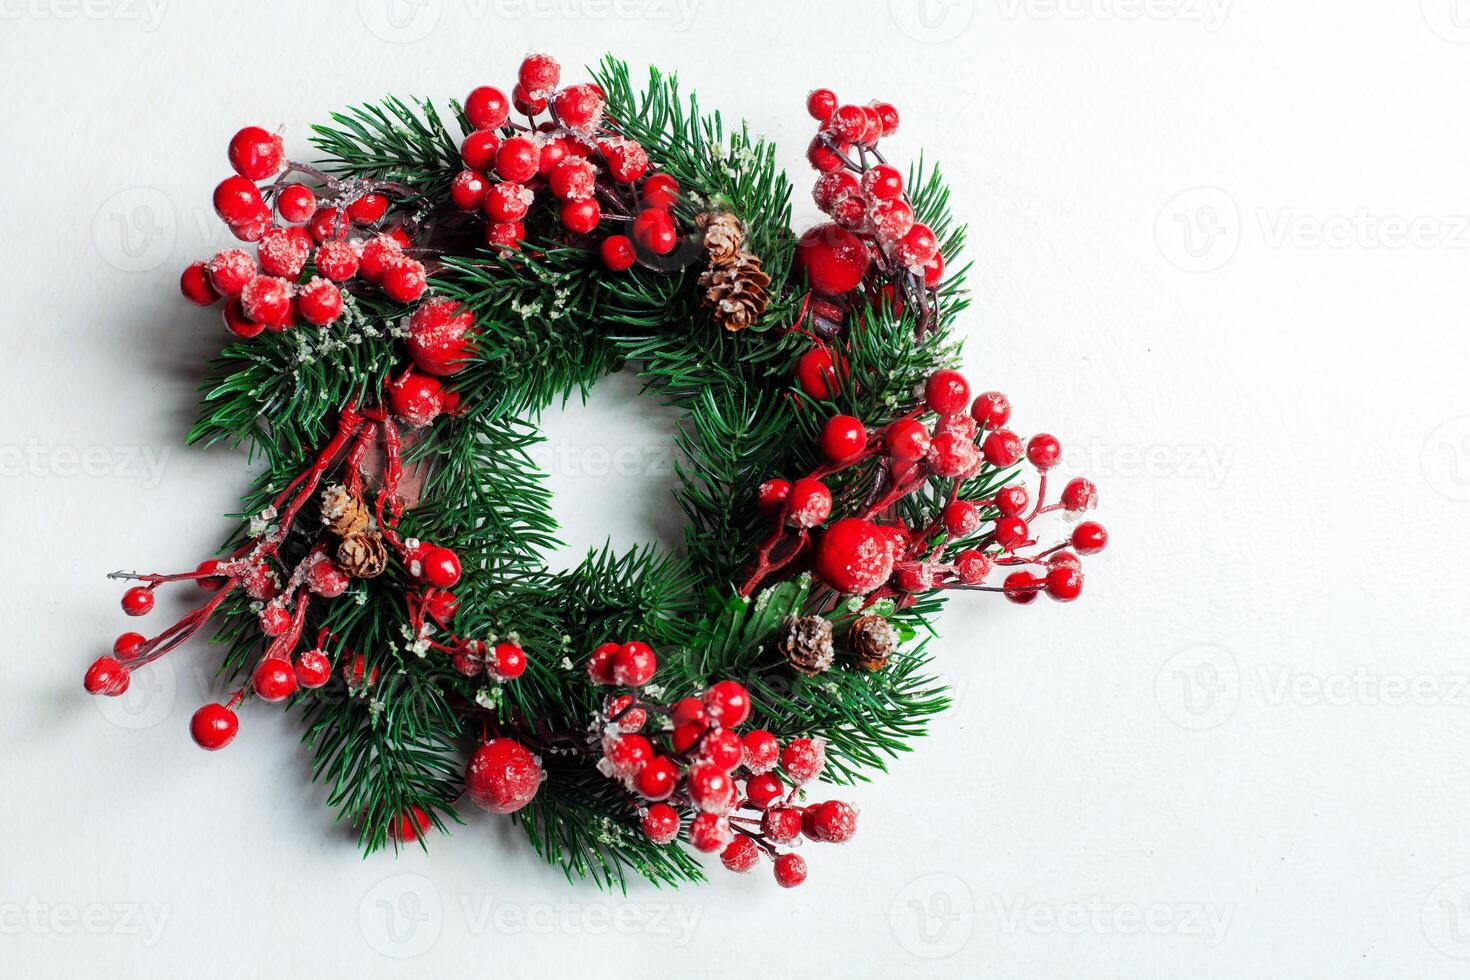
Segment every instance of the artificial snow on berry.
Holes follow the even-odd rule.
[[[837,521],[826,530],[818,543],[814,564],[815,573],[831,587],[844,594],[864,595],[880,587],[892,574],[895,557],[890,536],[871,521],[850,516]]]
[[[650,805],[641,820],[641,828],[650,841],[659,845],[667,844],[676,839],[680,828],[680,819],[677,811],[671,806],[665,803],[655,803]]]
[[[759,847],[748,837],[737,834],[721,852],[721,861],[728,870],[738,873],[748,873],[756,867],[759,861]]]
[[[474,313],[456,301],[433,296],[417,308],[409,321],[405,345],[411,358],[420,370],[439,376],[452,376],[463,370],[474,350],[472,330],[474,323]]]
[[[816,778],[825,766],[825,740],[801,737],[791,740],[781,752],[781,766],[788,776],[798,784],[804,784]]]
[[[745,721],[751,711],[751,700],[745,687],[736,681],[727,679],[716,683],[706,690],[702,700],[711,720],[726,727],[736,727]]]
[[[501,737],[479,746],[471,757],[465,774],[466,791],[472,801],[481,808],[495,814],[509,814],[521,810],[535,797],[543,778],[543,772],[539,761],[524,745],[510,738]]]
[[[790,525],[801,528],[812,528],[822,523],[830,515],[832,507],[832,499],[830,491],[820,480],[809,478],[801,478],[793,484],[786,502],[786,520]]]

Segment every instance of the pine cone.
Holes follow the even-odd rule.
[[[696,217],[696,225],[704,231],[703,246],[708,254],[711,265],[730,264],[741,251],[744,240],[744,232],[738,219],[732,212],[705,212]]]
[[[877,671],[886,666],[898,643],[898,631],[883,617],[876,615],[864,615],[855,620],[849,629],[847,641],[856,666],[867,671]]]
[[[834,657],[833,632],[831,622],[819,616],[792,617],[788,622],[777,647],[796,671],[810,677],[823,673],[831,667]]]
[[[347,490],[344,486],[339,485],[330,487],[323,491],[321,505],[321,519],[332,533],[343,538],[349,537],[368,528],[372,521],[371,513],[367,505],[360,496]]]
[[[753,325],[767,309],[770,276],[764,272],[758,257],[749,252],[738,252],[728,261],[716,261],[712,255],[710,267],[699,277],[699,284],[705,288],[704,303],[713,308],[714,319],[728,331],[737,331]]]
[[[337,551],[337,562],[349,576],[357,578],[374,578],[385,570],[387,563],[387,552],[380,533],[374,530],[357,532],[344,538]]]

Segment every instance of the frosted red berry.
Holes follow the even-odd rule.
[[[469,212],[479,211],[484,205],[490,185],[483,173],[472,169],[466,169],[457,173],[450,184],[450,197],[455,206],[461,210]]]
[[[501,737],[479,746],[472,756],[466,771],[465,781],[467,794],[476,805],[492,813],[501,814],[513,813],[525,807],[536,795],[543,778],[543,771],[537,758],[522,744],[512,739]]]
[[[797,887],[805,881],[807,876],[807,864],[801,856],[793,853],[788,853],[777,858],[774,863],[774,873],[776,881],[781,887],[788,888]]]
[[[284,279],[272,276],[258,276],[245,285],[240,294],[241,307],[246,316],[259,323],[270,324],[282,321],[289,314],[291,297],[289,285]]]
[[[750,697],[745,687],[736,681],[727,679],[717,682],[706,690],[702,699],[712,721],[726,727],[737,727],[746,720],[751,711]]]
[[[647,684],[653,677],[657,669],[657,656],[648,644],[638,641],[631,641],[624,644],[612,658],[611,667],[611,675],[615,684],[635,687]]]
[[[1027,523],[1023,518],[1012,516],[1001,516],[995,523],[994,535],[996,543],[1004,549],[1010,550],[1025,544],[1028,539],[1030,531]]]
[[[816,778],[825,766],[825,744],[822,740],[802,737],[791,740],[783,749],[781,755],[781,766],[789,778],[797,784],[804,784]]]
[[[560,65],[552,55],[541,53],[532,53],[525,58],[518,69],[518,80],[520,85],[529,92],[547,95],[556,89],[560,80]]]
[[[953,537],[965,537],[974,533],[981,524],[981,511],[972,501],[956,500],[945,507],[942,518],[946,531]]]
[[[928,430],[919,422],[913,419],[902,419],[892,424],[885,434],[885,447],[889,455],[901,460],[919,460],[927,454],[931,440]]]
[[[1070,563],[1054,565],[1048,570],[1045,581],[1047,594],[1055,600],[1065,602],[1073,601],[1080,595],[1083,585],[1083,574],[1079,567]]]
[[[978,466],[980,461],[980,453],[971,439],[958,433],[950,431],[932,437],[926,459],[930,471],[935,475],[948,478],[970,476]]]
[[[314,689],[324,686],[331,678],[331,661],[321,649],[306,650],[296,658],[294,669],[299,686],[306,689]]]
[[[1086,521],[1077,525],[1073,530],[1071,537],[1071,544],[1076,551],[1083,555],[1090,555],[1102,551],[1106,546],[1108,539],[1107,533],[1101,524],[1093,521]]]
[[[384,292],[392,299],[401,303],[412,303],[423,295],[427,287],[427,279],[425,267],[418,260],[402,257],[384,270],[380,278],[380,284]]]
[[[1069,481],[1064,487],[1060,496],[1060,500],[1065,510],[1072,512],[1078,512],[1088,510],[1096,505],[1097,493],[1096,487],[1091,481],[1081,477],[1077,477]]]
[[[593,85],[584,83],[566,87],[557,93],[552,103],[557,118],[564,126],[577,131],[588,132],[596,128],[601,119],[605,100],[599,90]]]
[[[524,217],[534,196],[523,184],[510,180],[506,180],[491,185],[484,199],[483,207],[487,217],[495,221],[515,221]]]
[[[707,763],[701,763],[690,767],[687,784],[691,803],[697,808],[705,812],[722,813],[728,809],[732,801],[734,787],[729,773],[717,766]]]
[[[714,853],[723,850],[733,836],[727,819],[722,814],[711,812],[701,812],[694,817],[689,826],[688,834],[690,843],[695,849],[707,853]]]
[[[780,511],[791,490],[791,485],[788,481],[781,479],[772,479],[761,484],[757,492],[757,503],[760,510],[770,516]]]
[[[865,243],[856,234],[833,223],[826,223],[808,230],[798,241],[796,256],[812,287],[819,292],[835,296],[849,292],[861,282],[871,262],[871,256]]]
[[[442,384],[435,377],[410,371],[396,381],[390,382],[387,386],[389,405],[395,415],[412,427],[426,426],[444,411]]]
[[[1009,467],[1021,460],[1024,450],[1022,442],[1015,433],[1004,429],[998,429],[988,434],[982,444],[982,450],[987,462],[996,467]]]
[[[573,200],[593,197],[595,190],[596,173],[592,165],[582,158],[570,158],[557,165],[551,172],[548,178],[548,184],[554,196],[564,200]]]
[[[667,174],[653,174],[646,179],[641,189],[641,198],[644,205],[649,208],[672,208],[679,198],[680,188],[675,178]]]
[[[181,275],[180,286],[182,295],[191,302],[200,306],[211,306],[219,297],[220,293],[214,288],[207,271],[207,264],[203,261],[197,261],[188,266]]]
[[[315,277],[299,288],[298,307],[303,319],[314,325],[326,325],[336,320],[342,314],[344,303],[340,290],[325,278]]]
[[[830,843],[844,843],[854,835],[856,828],[857,814],[853,807],[842,801],[833,801],[823,802],[817,806],[812,820],[815,839]]]
[[[309,220],[316,210],[316,195],[309,186],[295,182],[283,188],[276,199],[276,210],[283,220],[294,224],[298,224]]]
[[[600,146],[607,164],[609,175],[618,182],[627,183],[635,182],[645,174],[649,167],[649,158],[643,147],[636,142],[626,139],[603,141]]]
[[[786,518],[788,523],[795,527],[806,528],[814,527],[826,520],[832,510],[832,499],[830,491],[819,479],[803,478],[794,483],[786,502]]]
[[[1029,441],[1026,448],[1026,455],[1029,462],[1039,470],[1043,471],[1051,469],[1059,463],[1061,458],[1061,447],[1058,439],[1050,434],[1043,433],[1033,436]]]
[[[501,178],[508,181],[525,182],[536,175],[539,167],[539,150],[533,141],[524,137],[512,137],[503,142],[496,153],[495,170]]]
[[[721,861],[728,870],[738,873],[750,873],[759,863],[759,847],[748,837],[738,834],[726,846],[721,853]]]
[[[668,844],[677,838],[680,827],[679,813],[671,806],[665,803],[655,803],[650,805],[641,820],[642,830],[651,842],[660,845]]]
[[[861,178],[861,186],[864,193],[877,200],[898,198],[903,193],[904,183],[902,174],[897,168],[886,164],[879,164],[866,171]]]
[[[963,375],[958,370],[942,369],[933,373],[927,380],[925,386],[925,398],[927,407],[936,414],[945,415],[963,412],[970,401],[969,386]]]
[[[227,296],[236,296],[257,274],[257,266],[254,258],[242,249],[235,248],[219,252],[209,262],[207,267],[210,283],[220,294]]]
[[[796,375],[798,383],[804,393],[813,399],[827,400],[835,396],[841,387],[837,359],[832,351],[825,347],[813,347],[800,356],[796,365]]]
[[[746,789],[746,797],[751,805],[761,810],[765,810],[782,799],[785,793],[785,786],[775,774],[769,773],[754,775],[747,780]]]
[[[915,222],[894,246],[894,256],[898,263],[911,269],[920,270],[938,252],[938,242],[934,233],[927,225]]]
[[[494,647],[489,666],[496,680],[506,682],[519,678],[526,671],[527,659],[524,650],[517,644],[502,641]]]
[[[999,428],[1007,423],[1011,414],[1011,406],[1009,400],[1000,392],[990,391],[978,395],[971,408],[972,417],[983,426],[990,428]]]
[[[509,117],[510,103],[504,92],[492,86],[481,86],[472,90],[466,98],[463,106],[466,117],[475,130],[494,130],[505,124]]]
[[[823,533],[817,547],[813,568],[817,575],[831,587],[844,594],[864,595],[882,586],[892,574],[895,558],[891,537],[871,521],[850,516],[837,521]]]
[[[611,685],[615,683],[612,672],[612,659],[622,650],[622,644],[614,642],[604,642],[594,649],[589,657],[587,668],[589,677],[596,683],[604,685]]]

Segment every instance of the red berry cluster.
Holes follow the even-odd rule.
[[[632,688],[628,693],[609,695],[595,723],[602,754],[598,769],[627,788],[647,838],[659,845],[670,843],[687,827],[687,839],[696,850],[719,854],[729,870],[745,874],[755,868],[763,854],[772,859],[777,882],[791,888],[806,880],[806,863],[799,855],[783,849],[803,838],[841,844],[856,832],[856,809],[837,799],[805,806],[797,800],[804,786],[819,777],[825,763],[825,744],[821,739],[792,738],[783,745],[771,732],[761,729],[738,731],[751,715],[750,695],[740,683],[726,679],[713,684],[700,697],[688,696],[670,705],[650,701],[638,690],[654,678],[657,656],[645,643],[603,643],[588,658],[588,676],[599,685]],[[669,730],[644,736],[651,715],[666,718]]]
[[[503,249],[518,249],[526,238],[525,224],[540,201],[555,208],[555,221],[574,241],[597,235],[605,222],[621,228],[618,233],[602,235],[596,245],[605,266],[614,271],[628,270],[640,257],[668,256],[682,237],[672,210],[680,191],[672,176],[652,172],[646,149],[607,126],[605,94],[593,82],[562,86],[560,64],[549,54],[532,54],[523,61],[510,96],[494,86],[477,86],[464,100],[463,113],[473,129],[459,147],[464,167],[451,182],[452,203],[462,211],[484,215],[486,244]],[[511,119],[512,109],[526,117],[524,125]]]
[[[213,193],[214,210],[239,240],[257,244],[254,256],[242,248],[227,249],[187,267],[181,277],[181,291],[190,301],[205,307],[225,296],[224,322],[231,332],[249,339],[268,329],[280,332],[300,322],[323,326],[333,322],[344,312],[344,288],[368,283],[396,302],[412,303],[424,295],[428,270],[404,251],[412,242],[401,224],[385,225],[391,195],[404,196],[404,188],[387,182],[334,178],[310,166],[286,160],[281,137],[251,125],[237,132],[229,143],[229,159],[236,173],[220,182]],[[317,181],[316,187],[287,179],[299,173]],[[315,274],[306,276],[309,262]]]
[[[1096,505],[1096,486],[1080,476],[1067,483],[1055,503],[1046,503],[1050,471],[1061,461],[1061,443],[1052,435],[1039,433],[1026,442],[1009,429],[1010,402],[999,392],[984,392],[971,401],[969,385],[959,371],[939,370],[927,379],[923,403],[897,420],[871,433],[858,418],[837,414],[823,428],[820,444],[826,463],[797,481],[769,480],[758,489],[758,504],[773,520],[773,531],[760,547],[754,568],[741,591],[747,596],[770,575],[810,551],[811,567],[836,592],[879,598],[898,597],[905,605],[920,593],[947,588],[1000,591],[1015,603],[1030,603],[1043,591],[1060,602],[1079,597],[1083,578],[1079,556],[1100,552],[1108,542],[1104,527],[1090,520],[1077,523],[1067,541],[1026,554],[1037,542],[1031,524],[1041,515],[1058,511],[1078,516]],[[816,531],[832,514],[833,498],[825,478],[868,461],[877,461],[879,481],[857,512]],[[1009,484],[985,499],[962,499],[963,484],[987,466],[1004,470],[1024,460],[1040,473],[1034,502],[1024,484]],[[935,480],[949,483],[948,501],[926,526],[910,528],[895,513],[895,504]],[[985,579],[996,566],[1009,571],[1000,587],[985,586]]]

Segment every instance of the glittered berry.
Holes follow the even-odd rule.
[[[299,276],[309,256],[313,242],[306,230],[292,227],[272,229],[262,237],[257,247],[260,267],[266,274],[294,280]]]
[[[821,135],[812,138],[806,153],[809,163],[820,172],[826,173],[837,172],[845,167],[843,157],[851,148],[850,143],[839,141],[835,148]]]
[[[942,518],[946,530],[952,537],[965,537],[974,533],[981,525],[981,511],[972,501],[956,500],[945,507]]]
[[[669,209],[679,200],[680,188],[675,178],[667,174],[655,174],[648,177],[644,182],[641,189],[641,199],[644,207]]]
[[[926,381],[925,390],[926,405],[932,411],[941,415],[947,415],[963,412],[970,400],[968,383],[960,372],[947,369],[943,369],[933,373]]]
[[[633,707],[635,702],[631,695],[622,695],[608,700],[603,713],[613,721],[618,731],[626,733],[639,732],[647,722],[647,710]]]
[[[813,118],[820,122],[827,122],[837,107],[838,103],[837,97],[831,89],[823,88],[817,88],[810,92],[806,101],[806,109]]]
[[[961,552],[956,558],[954,564],[955,570],[964,584],[971,585],[980,584],[988,574],[991,567],[991,561],[983,552],[972,549]]]
[[[712,721],[728,728],[737,727],[746,720],[751,710],[751,704],[748,692],[739,682],[727,679],[717,682],[706,690],[702,699]]]
[[[1005,395],[991,390],[976,397],[971,409],[972,417],[980,424],[989,428],[998,428],[1006,424],[1011,414],[1011,405]]]
[[[863,193],[876,200],[894,199],[902,196],[904,185],[902,174],[896,167],[880,163],[866,171],[861,178],[861,186]]]
[[[623,235],[613,235],[603,240],[599,248],[599,252],[604,266],[611,271],[619,272],[626,271],[636,262],[636,253],[631,239]]]
[[[635,182],[647,172],[649,165],[649,158],[643,147],[636,142],[626,139],[604,140],[599,146],[607,163],[609,175],[618,182],[627,183]]]
[[[721,852],[731,839],[732,833],[727,818],[721,814],[712,812],[702,812],[695,816],[689,825],[689,841],[694,848],[705,853]]]
[[[665,803],[655,803],[650,805],[641,820],[641,826],[645,835],[652,843],[660,845],[668,844],[677,838],[680,827],[679,813],[671,806]]]
[[[478,130],[467,135],[462,142],[460,148],[460,156],[466,167],[473,171],[483,173],[493,167],[496,155],[501,143],[501,137],[491,130]]]
[[[654,752],[651,742],[640,734],[624,734],[617,737],[606,739],[604,745],[604,757],[608,766],[616,777],[625,781],[633,779],[654,757]]]
[[[893,574],[894,552],[890,536],[871,521],[851,516],[837,521],[823,533],[816,550],[813,569],[821,579],[838,592],[853,595],[864,595],[880,587]]]
[[[319,243],[330,241],[344,241],[346,232],[345,221],[336,207],[325,207],[317,209],[307,223],[305,228],[315,241]]]
[[[442,377],[455,375],[465,368],[474,350],[472,329],[474,325],[474,313],[456,301],[440,297],[432,297],[418,307],[410,319],[405,345],[414,363],[420,370]]]
[[[946,432],[932,438],[926,458],[930,471],[937,476],[948,478],[969,476],[978,467],[980,460],[980,453],[971,439],[954,432]]]
[[[856,234],[833,223],[826,223],[808,230],[799,240],[797,246],[797,262],[806,273],[812,288],[819,292],[834,296],[849,292],[861,282],[872,260],[867,246]]]
[[[121,602],[122,608],[127,615],[135,617],[145,615],[153,608],[154,602],[153,592],[145,586],[137,586],[129,589],[125,592]]]
[[[599,203],[593,197],[576,200],[569,200],[562,203],[559,213],[559,217],[563,227],[573,234],[589,234],[596,229],[601,219],[601,211]]]
[[[213,207],[220,218],[228,223],[246,223],[257,217],[264,208],[263,198],[254,182],[242,176],[232,176],[226,178],[216,186],[212,198]]]
[[[455,206],[461,210],[469,212],[479,211],[484,205],[490,185],[483,173],[469,168],[457,173],[450,184],[450,197]]]
[[[922,593],[934,588],[936,581],[936,571],[932,565],[926,562],[906,562],[895,567],[893,578],[893,586],[903,592],[914,594]]]
[[[313,649],[304,652],[297,657],[294,666],[294,671],[299,685],[305,689],[314,689],[324,686],[331,678],[331,662],[323,650]]]
[[[371,282],[379,281],[389,266],[398,262],[403,258],[401,244],[390,235],[380,234],[367,242],[362,249],[359,262],[359,274],[365,279]]]
[[[722,728],[708,733],[698,744],[698,756],[699,760],[716,766],[727,772],[731,772],[742,763],[744,752],[742,739],[736,732],[728,728]]]
[[[257,274],[257,266],[254,258],[242,249],[235,248],[218,252],[206,266],[211,286],[221,294],[227,296],[236,296]]]
[[[713,764],[701,763],[690,767],[687,784],[691,803],[697,808],[705,812],[722,813],[728,809],[732,801],[734,790],[732,779],[728,772]]]
[[[503,180],[519,182],[527,181],[536,175],[539,167],[539,150],[533,141],[524,137],[512,137],[503,142],[496,153],[495,170]]]
[[[802,812],[794,807],[772,807],[763,814],[761,820],[762,832],[774,843],[783,844],[792,842],[800,835],[802,824]]]
[[[565,160],[552,170],[548,178],[548,185],[554,196],[563,200],[577,200],[591,198],[595,192],[596,180],[595,171],[591,164],[581,158],[570,158]]]
[[[656,756],[643,766],[634,779],[632,788],[641,796],[650,800],[664,800],[671,796],[677,784],[679,776],[678,768],[671,759],[665,756]]]
[[[258,242],[266,233],[271,228],[272,220],[269,210],[262,204],[259,209],[249,216],[240,220],[227,222],[230,231],[238,239],[248,242]]]
[[[1108,539],[1107,532],[1101,524],[1093,521],[1086,521],[1077,525],[1074,529],[1071,536],[1071,543],[1074,549],[1082,555],[1090,555],[1102,551],[1106,546]]]
[[[266,702],[274,703],[284,700],[297,691],[297,679],[291,665],[286,659],[279,657],[266,657],[257,666],[253,674],[252,683],[256,695]]]
[[[130,682],[130,672],[114,657],[101,657],[92,663],[84,676],[84,688],[92,695],[119,696],[127,690]]]
[[[228,745],[238,733],[239,723],[237,714],[224,704],[211,703],[201,706],[193,715],[190,722],[190,733],[193,740],[199,747],[209,751],[216,751]]]
[[[746,797],[751,805],[761,810],[765,810],[781,800],[785,793],[785,786],[775,774],[770,773],[751,776],[746,785]]]
[[[631,641],[624,644],[612,658],[611,667],[611,675],[615,684],[635,687],[645,685],[651,680],[657,669],[657,656],[648,644],[638,641]]]
[[[344,305],[340,290],[325,278],[315,277],[299,288],[298,305],[302,318],[309,323],[320,326],[334,322],[342,313]]]
[[[823,453],[832,463],[846,463],[858,457],[866,447],[867,435],[865,428],[859,419],[846,415],[837,415],[828,420],[823,429],[820,442]]]
[[[831,514],[832,500],[830,490],[819,480],[808,478],[798,480],[793,484],[786,503],[786,518],[788,523],[795,527],[810,528],[821,524]]]
[[[1021,605],[1025,605],[1035,601],[1044,582],[1041,578],[1028,571],[1021,570],[1012,573],[1004,579],[1003,585],[1004,595],[1009,601]]]
[[[783,749],[781,755],[781,766],[789,778],[797,784],[804,784],[816,778],[825,766],[825,740],[801,737],[791,740]]]
[[[938,242],[934,233],[927,225],[915,222],[894,246],[894,257],[898,263],[912,270],[921,272],[924,266],[938,250]]]
[[[395,415],[412,427],[420,427],[428,424],[444,411],[442,384],[434,376],[409,371],[396,381],[390,381],[387,387],[389,405]]]
[[[1045,580],[1047,593],[1052,599],[1063,602],[1073,601],[1080,595],[1083,585],[1083,574],[1079,567],[1070,563],[1053,565],[1048,571]]]
[[[762,729],[756,729],[746,733],[742,738],[743,754],[743,764],[750,773],[758,775],[770,771],[779,762],[780,745],[774,734]]]
[[[525,58],[518,69],[518,81],[528,92],[544,94],[549,94],[557,88],[560,80],[560,67],[558,62],[552,55],[541,53],[531,53]]]
[[[466,117],[475,130],[494,130],[503,125],[509,117],[510,103],[504,92],[492,86],[481,86],[472,90],[465,99],[463,107]]]
[[[487,244],[495,248],[513,250],[519,249],[525,234],[523,224],[519,222],[494,222],[487,225],[485,239]]]
[[[525,216],[534,197],[533,193],[522,184],[511,180],[505,180],[492,185],[488,190],[483,203],[485,213],[491,220],[504,222],[518,220]]]
[[[402,256],[383,271],[380,281],[383,291],[392,299],[401,303],[411,303],[420,298],[427,289],[426,269],[421,262]]]
[[[861,196],[858,178],[852,173],[844,169],[821,175],[813,186],[813,200],[823,212],[831,213],[832,208],[840,201],[848,198]],[[859,199],[859,211],[862,203]]]
[[[643,249],[655,255],[665,255],[673,251],[678,242],[678,234],[673,220],[668,211],[660,208],[649,208],[640,212],[632,223],[632,238]]]
[[[1005,429],[996,429],[988,434],[982,444],[982,450],[987,462],[996,467],[1009,467],[1021,460],[1024,450],[1021,439],[1014,433]]]
[[[275,323],[285,318],[290,310],[290,289],[286,280],[273,276],[259,276],[247,283],[241,291],[240,298],[241,307],[246,316],[258,323]]]
[[[201,306],[210,306],[218,299],[220,294],[210,280],[207,270],[207,264],[203,261],[197,261],[185,268],[180,280],[180,289],[184,297],[194,304]]]
[[[856,142],[864,136],[867,128],[867,121],[861,107],[849,104],[838,106],[827,120],[826,130],[842,140]]]
[[[750,837],[737,834],[725,847],[721,853],[721,861],[728,870],[738,873],[749,873],[759,864],[759,848]]]
[[[1030,534],[1029,527],[1026,521],[1020,517],[1010,516],[1002,516],[995,522],[994,535],[996,543],[1004,549],[1011,550],[1025,544]]]
[[[874,235],[885,244],[899,241],[910,231],[914,222],[914,214],[910,205],[900,198],[880,200],[873,204],[868,212],[868,220]]]
[[[1095,507],[1097,499],[1097,488],[1091,481],[1081,477],[1077,477],[1069,481],[1063,489],[1060,498],[1063,508],[1069,512],[1081,512]]]
[[[782,509],[791,489],[791,484],[787,481],[779,478],[763,482],[757,490],[757,503],[760,510],[765,514],[774,515]]]
[[[584,83],[566,87],[556,94],[552,104],[557,118],[560,123],[570,129],[585,132],[595,130],[601,119],[605,101],[601,93],[594,85]]]
[[[857,814],[853,807],[842,801],[833,801],[823,802],[816,807],[812,822],[815,839],[830,843],[844,843],[854,835],[856,828]]]
[[[784,888],[793,888],[798,886],[806,880],[807,874],[807,864],[801,856],[793,853],[788,853],[777,858],[774,863],[774,873],[777,883]]]
[[[250,181],[261,181],[275,175],[280,169],[284,160],[284,149],[281,137],[270,133],[261,127],[251,126],[240,130],[231,138],[228,149],[228,157],[237,174]]]
[[[536,757],[523,745],[513,739],[501,737],[479,746],[471,757],[465,776],[466,792],[475,804],[492,813],[507,814],[520,810],[534,798],[543,778],[542,768]]]

